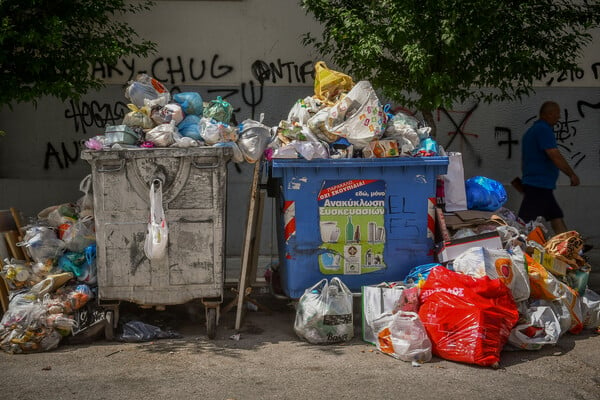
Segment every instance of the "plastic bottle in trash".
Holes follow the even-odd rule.
[[[352,216],[350,215],[349,214],[346,226],[346,242],[348,243],[353,241],[354,235],[354,226],[352,222]]]

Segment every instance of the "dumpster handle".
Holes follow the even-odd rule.
[[[200,169],[212,169],[217,167],[220,165],[221,161],[219,158],[215,163],[211,164],[202,164],[198,163],[194,160],[191,162],[194,167]]]
[[[115,172],[119,171],[123,168],[125,164],[125,160],[121,159],[120,161],[120,165],[111,167],[110,168],[100,167],[96,171],[102,173],[107,172]]]

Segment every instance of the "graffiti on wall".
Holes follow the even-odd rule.
[[[234,66],[222,61],[222,57],[218,53],[205,58],[183,57],[157,57],[148,64],[150,68],[145,69],[133,59],[121,59],[117,65],[107,65],[97,64],[93,70],[94,76],[108,80],[127,82],[134,79],[138,74],[145,73],[150,75],[169,86],[172,94],[181,92],[183,86],[204,85],[211,81],[211,88],[206,91],[208,95],[214,97],[218,96],[240,106],[234,109],[234,115],[244,107],[248,109],[250,118],[255,119],[258,106],[267,101],[264,95],[264,85],[280,83],[306,85],[314,76],[314,61],[295,62],[278,59],[273,61],[257,60],[250,65],[251,80],[234,85],[230,83],[235,70]],[[63,116],[72,123],[74,132],[81,135],[87,135],[108,125],[119,125],[129,110],[126,101],[104,102],[100,100],[78,101],[70,100]],[[437,118],[439,122],[443,118],[451,127],[447,133],[448,139],[446,143],[441,143],[448,151],[459,143],[472,153],[478,165],[484,162],[471,141],[479,139],[479,133],[475,133],[467,128],[467,124],[476,111],[478,103],[464,110],[448,110],[439,108]],[[47,141],[44,163],[44,170],[54,168],[65,169],[77,163],[79,151],[81,147],[79,141],[53,143]],[[555,128],[558,143],[571,160],[575,167],[581,164],[586,157],[584,152],[576,150],[576,124],[581,120],[569,117],[569,111],[564,109],[565,117]],[[519,144],[519,134],[515,135],[510,127],[496,125],[492,130],[496,144],[503,149],[506,159],[511,159],[515,154],[515,149]],[[587,67],[561,73],[548,79],[545,85],[567,81],[574,82],[590,74],[596,80],[600,78],[600,62],[594,62]],[[578,115],[583,119],[588,112],[600,109],[600,103],[594,104],[581,99],[577,104]],[[220,88],[218,81],[225,82]],[[532,120],[528,119],[526,125]]]

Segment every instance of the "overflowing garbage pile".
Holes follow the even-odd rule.
[[[76,204],[64,204],[53,206],[41,211],[36,222],[28,226],[22,242],[18,243],[26,252],[30,261],[11,259],[5,259],[0,274],[9,287],[10,303],[0,322],[0,349],[10,353],[24,353],[50,350],[57,347],[63,338],[84,330],[91,321],[83,321],[80,313],[97,294],[96,257],[96,242],[91,197],[88,192]]]
[[[235,122],[232,105],[220,97],[205,102],[198,92],[186,92],[171,94],[165,86],[147,74],[141,74],[128,83],[125,93],[130,111],[125,115],[121,125],[106,125],[104,134],[93,137],[84,143],[87,148],[92,150],[136,148],[214,146],[231,148],[233,152],[233,161],[254,163],[262,158],[302,158],[308,160],[319,158],[380,158],[406,156],[434,156],[444,152],[429,135],[431,129],[414,117],[401,112],[391,113],[389,105],[382,105],[369,81],[354,82],[348,75],[330,69],[321,61],[315,65],[316,76],[313,95],[297,100],[292,107],[286,120],[281,120],[276,127],[263,124],[264,114],[259,120],[245,119],[239,124]]]
[[[564,334],[578,334],[587,329],[600,333],[600,295],[586,287],[591,267],[582,254],[584,241],[577,231],[568,231],[545,239],[548,233],[541,219],[525,224],[509,209],[500,207],[494,211],[465,210],[465,213],[479,213],[479,217],[457,229],[444,229],[450,239],[440,245],[461,245],[458,255],[449,260],[414,267],[403,281],[387,282],[362,287],[362,338],[384,353],[417,366],[431,360],[432,355],[454,361],[494,367],[499,366],[501,351],[506,350],[539,350],[544,346],[556,344]],[[352,305],[353,296],[342,283],[325,280],[306,290],[298,302],[294,329],[299,337],[311,343],[322,344],[345,342],[353,337]],[[481,238],[497,237],[497,241],[487,241]],[[497,201],[491,193],[488,201]],[[485,200],[477,207],[486,208]],[[467,191],[467,197],[474,196]]]

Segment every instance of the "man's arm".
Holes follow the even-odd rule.
[[[565,159],[557,148],[553,148],[551,149],[545,149],[546,153],[551,160],[556,166],[561,171],[569,177],[571,182],[571,186],[578,186],[580,183],[579,177],[577,175]]]

